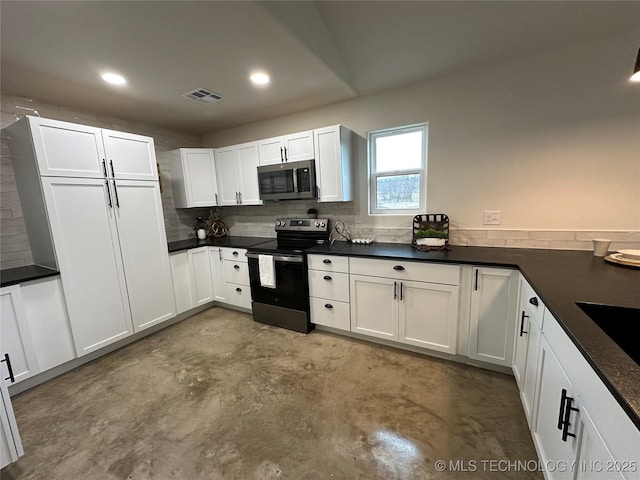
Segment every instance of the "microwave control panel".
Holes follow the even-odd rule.
[[[298,177],[297,181],[298,187],[298,192],[311,192],[311,187],[310,168],[301,168],[297,170]]]

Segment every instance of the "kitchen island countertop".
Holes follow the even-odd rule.
[[[590,251],[582,251],[453,246],[450,251],[421,252],[406,244],[382,243],[362,245],[337,242],[332,245],[315,246],[308,253],[387,259],[407,260],[515,268],[520,271],[607,387],[636,426],[640,429],[640,367],[579,308],[576,302],[585,302],[620,306],[640,309],[640,270],[610,264],[600,257],[594,257]]]

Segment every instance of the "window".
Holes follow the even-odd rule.
[[[413,126],[401,127],[368,133],[369,169],[370,173],[369,186],[370,200],[370,214],[409,214],[413,215],[426,212],[426,177],[427,123]]]

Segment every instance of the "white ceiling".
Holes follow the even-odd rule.
[[[2,93],[37,99],[61,105],[159,124],[178,130],[203,133],[302,110],[430,78],[482,67],[550,49],[638,29],[640,14],[640,2],[561,2],[402,1],[239,2],[188,1],[124,2],[98,1],[4,1],[0,2]],[[187,100],[180,95],[197,87],[209,88],[225,97],[223,101],[208,105]],[[99,79],[100,71],[115,70],[128,77],[127,87],[110,87]],[[259,90],[251,85],[247,75],[256,68],[270,72],[273,84]]]

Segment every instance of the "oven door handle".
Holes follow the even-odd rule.
[[[294,263],[303,263],[304,261],[303,257],[299,256],[272,255],[275,262],[276,261]],[[259,254],[255,253],[246,253],[246,257],[258,259]]]
[[[294,168],[292,169],[293,177],[293,189],[295,193],[298,193],[299,192],[298,187],[298,180],[297,178],[298,168]]]

